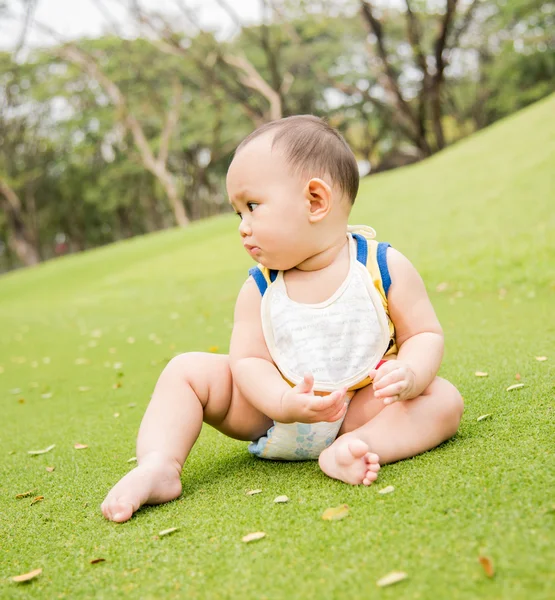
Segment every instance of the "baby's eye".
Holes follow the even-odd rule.
[[[248,202],[246,205],[249,211],[252,212],[253,212],[255,207],[259,205],[258,204],[254,202]]]

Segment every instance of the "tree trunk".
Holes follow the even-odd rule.
[[[23,218],[20,199],[12,188],[4,181],[0,179],[0,193],[3,197],[2,207],[7,216],[8,234],[8,244],[19,259],[25,266],[32,266],[38,264],[40,261],[39,253],[32,243],[32,236],[27,229],[26,224]]]

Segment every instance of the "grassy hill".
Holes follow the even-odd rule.
[[[350,487],[324,477],[315,463],[275,464],[250,458],[244,444],[205,428],[183,472],[184,494],[172,504],[142,510],[124,526],[106,522],[97,508],[108,490],[130,467],[138,426],[159,372],[174,353],[192,350],[227,352],[235,297],[251,263],[238,242],[236,217],[223,217],[54,261],[0,278],[0,405],[4,423],[0,437],[0,598],[103,598],[234,598],[550,598],[555,585],[554,423],[555,355],[555,100],[555,95],[421,163],[363,181],[351,223],[367,223],[414,262],[424,278],[446,334],[446,357],[440,374],[457,384],[467,407],[459,434],[437,450],[382,469],[378,483],[368,489]],[[333,524],[320,520],[322,510],[341,503],[351,506],[351,517]],[[409,579],[389,589],[377,589],[375,581],[393,569],[407,572]],[[8,578],[41,567],[43,574],[30,584],[17,585]],[[488,580],[478,562],[480,553],[491,557],[497,574]],[[261,529],[268,537],[252,545],[241,544],[241,536]],[[169,527],[181,528],[171,536],[155,539],[155,534]],[[26,452],[57,444],[49,453],[32,457]],[[289,504],[274,505],[274,496],[288,494]],[[376,491],[393,484],[396,492],[381,497]],[[260,487],[263,493],[248,498],[244,491]],[[506,388],[518,381],[525,387],[507,393]],[[74,450],[74,443],[88,444],[88,449]],[[18,500],[15,495],[28,491],[33,495]],[[92,565],[89,561],[100,556],[107,561]],[[36,495],[45,499],[30,505]]]

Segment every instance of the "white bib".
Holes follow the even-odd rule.
[[[326,301],[315,304],[299,303],[289,298],[281,270],[274,281],[268,288],[262,299],[262,327],[266,343],[273,360],[284,377],[295,385],[301,382],[305,373],[310,372],[315,376],[315,391],[334,391],[344,386],[348,388],[364,380],[381,359],[387,350],[390,339],[388,320],[379,295],[366,266],[357,260],[357,248],[355,239],[349,234],[350,271],[338,290]]]

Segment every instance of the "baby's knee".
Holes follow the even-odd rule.
[[[206,377],[211,373],[214,375],[216,371],[228,371],[228,359],[227,355],[220,355],[211,353],[199,352],[186,352],[178,355],[171,359],[164,370],[190,383],[199,379]]]
[[[441,397],[442,417],[445,425],[452,433],[453,436],[458,429],[464,410],[464,402],[462,396],[455,386],[448,381],[440,378],[437,378],[441,388],[440,393]]]

